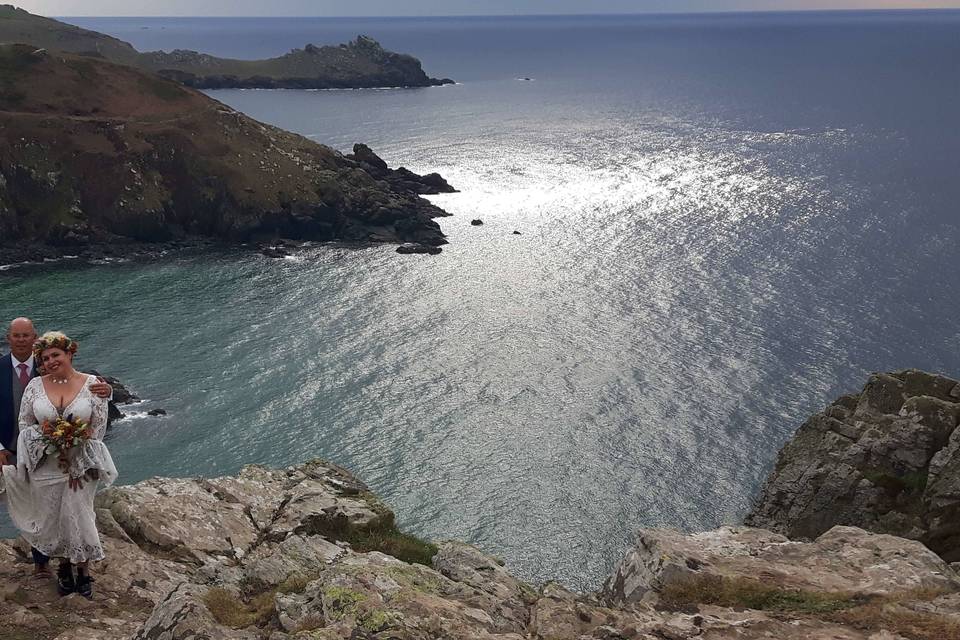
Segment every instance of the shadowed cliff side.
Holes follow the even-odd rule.
[[[453,189],[431,178],[422,184],[410,181],[406,169],[394,181],[369,174],[362,163],[302,137],[253,120],[196,91],[136,69],[94,58],[49,53],[21,45],[0,46],[0,255],[17,257],[13,246],[39,242],[64,247],[129,241],[156,242],[199,236],[234,242],[282,237],[290,239],[407,242],[437,246],[446,242],[434,217],[448,215],[419,195]]]

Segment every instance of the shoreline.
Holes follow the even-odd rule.
[[[172,259],[183,256],[211,256],[221,254],[257,254],[272,260],[277,260],[295,257],[304,250],[322,247],[347,249],[356,251],[381,247],[393,247],[398,254],[425,253],[427,249],[437,249],[426,244],[337,240],[313,241],[297,241],[286,239],[260,243],[231,243],[212,239],[196,238],[182,241],[171,241],[160,243],[98,244],[80,248],[67,248],[63,251],[52,245],[32,245],[23,249],[0,247],[0,277],[8,273],[22,273],[23,269],[54,267],[92,267],[113,264],[144,263]],[[416,252],[398,250],[408,245],[413,245],[424,250]]]
[[[219,243],[208,239],[197,238],[180,241],[170,241],[159,243],[123,243],[117,244],[99,243],[77,247],[62,247],[41,243],[31,243],[23,247],[0,247],[0,273],[24,268],[72,263],[82,263],[90,265],[159,259],[178,253],[215,248]]]

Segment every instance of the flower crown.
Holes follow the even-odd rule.
[[[55,331],[45,332],[33,345],[33,353],[36,358],[40,359],[42,352],[47,349],[52,348],[57,348],[74,355],[78,349],[78,343],[61,332]]]

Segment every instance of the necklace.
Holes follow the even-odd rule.
[[[61,385],[65,385],[69,383],[73,376],[72,374],[65,378],[59,379],[51,375],[50,380],[55,384]]]

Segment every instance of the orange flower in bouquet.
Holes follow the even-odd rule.
[[[64,454],[72,448],[81,445],[86,441],[92,438],[93,433],[89,423],[79,419],[74,419],[72,413],[66,417],[58,417],[55,421],[45,420],[41,426],[41,440],[46,446],[46,453],[51,454],[57,453]]]

